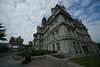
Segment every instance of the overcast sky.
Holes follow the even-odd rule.
[[[37,32],[36,31],[37,26],[40,25],[41,25],[41,20],[44,16],[45,15],[47,19],[48,19],[48,18],[51,14],[51,8],[55,7],[56,4],[63,5],[65,6],[66,10],[72,17],[73,18],[75,19],[76,18],[79,20],[81,20],[88,30],[89,33],[91,37],[94,42],[100,42],[100,0],[0,0],[0,22],[2,22],[4,26],[5,25],[7,29],[6,32],[7,36],[5,37],[9,40],[4,42],[9,42],[11,36],[16,37],[21,36],[24,40],[24,44],[28,44],[28,41],[32,41],[33,39],[33,33]],[[1,40],[0,42],[2,42]]]

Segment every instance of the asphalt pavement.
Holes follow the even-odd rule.
[[[21,60],[15,60],[11,57],[14,55],[7,55],[9,56],[5,56],[0,58],[0,67],[57,67],[57,65],[50,61],[48,61],[45,59],[36,60],[32,60],[31,63],[23,64],[22,65]]]
[[[0,53],[0,58],[3,57],[10,55],[13,55],[17,53],[14,52],[9,52],[5,53]]]

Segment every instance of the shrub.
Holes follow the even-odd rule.
[[[65,58],[65,56],[61,54],[56,54],[58,55],[51,55],[53,56],[61,59]]]
[[[10,48],[7,46],[0,46],[0,53],[8,52]]]
[[[45,50],[32,50],[32,52],[27,51],[19,53],[18,56],[25,56],[26,55],[37,56],[46,54],[50,54],[57,53],[57,51],[53,51]]]

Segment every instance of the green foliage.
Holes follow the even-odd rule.
[[[0,53],[8,52],[10,49],[8,46],[0,46]]]
[[[65,58],[65,56],[61,54],[56,54],[58,55],[51,55],[53,56],[61,59]]]
[[[45,50],[32,50],[32,52],[28,51],[22,52],[19,54],[17,55],[19,56],[23,56],[27,55],[36,56],[47,54],[50,54],[57,53],[57,51],[53,51]]]
[[[88,56],[84,57],[72,58],[69,60],[71,61],[78,64],[82,65],[86,67],[100,67],[100,56]]]
[[[8,39],[4,38],[6,36],[5,32],[7,30],[3,28],[6,26],[2,26],[2,23],[0,23],[0,40],[4,41]]]
[[[28,49],[32,47],[32,45],[27,45],[26,44],[25,49]]]

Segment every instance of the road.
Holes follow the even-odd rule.
[[[16,60],[12,59],[12,56],[14,55],[9,55],[7,56],[1,57],[0,60],[0,67],[58,67],[52,62],[48,61],[44,59],[40,60],[32,60],[31,63],[23,64],[22,65],[20,60]]]
[[[16,53],[14,52],[9,52],[7,53],[0,53],[0,58],[6,56],[11,55]]]

